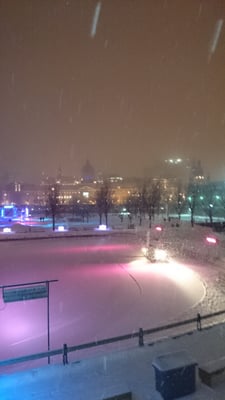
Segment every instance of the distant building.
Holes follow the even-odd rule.
[[[193,160],[191,165],[190,174],[190,182],[203,183],[205,183],[207,179],[204,173],[202,165],[200,160],[194,161],[196,160]]]
[[[95,170],[88,160],[81,169],[81,176],[79,180],[72,176],[64,176],[61,166],[58,170],[54,178],[42,173],[40,185],[19,182],[14,182],[6,184],[0,186],[1,194],[1,204],[6,206],[13,204],[19,206],[37,206],[45,207],[46,203],[49,186],[57,184],[59,188],[59,196],[60,204],[73,207],[77,204],[80,205],[95,204],[97,191],[103,182],[107,180],[109,184],[112,195],[113,204],[119,206],[125,204],[129,198],[138,194],[143,183],[143,179],[133,178],[124,178],[118,174],[112,175],[105,177],[101,174],[95,174]],[[171,158],[157,164],[157,168],[153,168],[148,178],[159,181],[162,189],[162,202],[166,204],[175,200],[178,192],[183,196],[186,190],[187,184],[191,182],[200,182],[205,183],[207,180],[204,175],[202,166],[200,161],[190,163],[189,160],[183,160],[180,158],[173,159]]]
[[[12,204],[20,206],[25,205],[45,205],[45,195],[43,189],[41,185],[33,184],[18,182],[13,182],[3,186],[1,192],[1,204],[6,206],[7,205],[12,205]]]
[[[164,174],[163,178],[170,179],[178,181],[181,181],[184,185],[188,183],[190,174],[190,161],[189,159],[175,158],[172,158],[165,160],[164,167]]]

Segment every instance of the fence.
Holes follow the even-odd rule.
[[[214,318],[219,316],[225,314],[225,310],[221,310],[213,313],[202,315],[198,313],[196,317],[182,321],[169,324],[145,330],[141,328],[136,332],[129,334],[119,336],[100,340],[69,347],[65,343],[62,348],[55,350],[27,355],[25,356],[3,360],[0,360],[0,366],[7,366],[12,365],[18,363],[23,363],[29,361],[36,360],[44,358],[48,358],[59,355],[62,355],[62,361],[64,365],[68,363],[68,353],[76,351],[95,347],[117,342],[131,339],[138,338],[138,346],[144,346],[144,335],[151,335],[160,332],[170,330],[174,328],[180,327],[192,324],[196,324],[196,329],[200,331],[203,329],[202,325],[202,321],[208,319]]]

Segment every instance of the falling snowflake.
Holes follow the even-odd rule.
[[[210,62],[211,58],[215,51],[217,46],[220,35],[222,29],[223,23],[223,19],[219,19],[216,23],[216,24],[213,37],[211,43],[210,42],[209,56],[209,60]]]
[[[91,33],[90,32],[91,37],[94,37],[96,34],[97,27],[100,14],[101,8],[101,2],[98,2],[96,6],[95,11],[92,22]]]

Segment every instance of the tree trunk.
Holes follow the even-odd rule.
[[[102,225],[102,214],[99,214],[99,225]]]
[[[52,217],[52,230],[55,231],[55,214],[53,214]]]
[[[213,225],[213,214],[211,209],[210,208],[209,212],[210,224],[212,228]]]
[[[193,228],[194,224],[194,213],[192,209],[191,211],[191,225]]]

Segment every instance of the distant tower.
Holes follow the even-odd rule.
[[[95,171],[93,167],[90,163],[88,159],[85,164],[82,168],[81,173],[81,177],[83,181],[83,182],[90,183],[94,181],[95,177]]]
[[[61,183],[62,181],[62,169],[63,168],[59,167],[57,172],[57,176],[56,179],[57,183]]]

